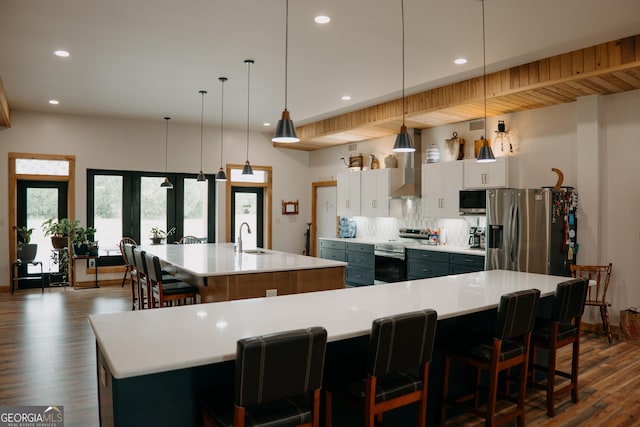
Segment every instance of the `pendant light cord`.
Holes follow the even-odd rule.
[[[402,126],[405,127],[405,29],[404,6],[404,0],[401,0],[401,8],[402,30]]]
[[[201,100],[201,140],[200,161],[200,170],[202,173],[202,168],[203,160],[202,162],[203,154],[203,128],[204,108],[204,96],[207,92],[203,90],[200,91],[201,95],[202,102]]]
[[[165,173],[167,173],[168,169],[168,135],[169,123],[170,117],[164,117],[165,121],[166,121],[165,140]]]
[[[484,116],[485,139],[486,139],[487,123],[487,94],[486,71],[486,51],[485,28],[485,15],[484,0],[481,0],[482,4],[482,29],[483,51],[483,78]]]
[[[222,77],[218,78],[221,82],[221,119],[220,132],[221,154],[221,164],[220,168],[222,168],[223,160],[223,143],[224,121],[224,84],[227,79],[228,78]]]
[[[247,94],[247,122],[246,151],[246,156],[248,162],[249,156],[248,158],[249,148],[249,134],[250,112],[250,74],[251,64],[254,62],[251,60],[245,60],[245,64],[246,62],[248,67],[247,82],[248,80],[247,87],[248,89]]]
[[[288,88],[288,31],[289,25],[288,27],[289,7],[289,0],[286,0],[285,28],[285,92],[284,90],[285,97],[284,104],[285,110],[287,110]]]

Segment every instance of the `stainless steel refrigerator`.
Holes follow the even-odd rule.
[[[575,263],[578,250],[577,239],[577,194],[571,187],[564,187],[559,190],[549,188],[533,189],[499,189],[487,190],[486,270],[501,269],[566,276],[570,276],[570,265]]]

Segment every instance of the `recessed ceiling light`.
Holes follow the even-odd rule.
[[[344,101],[348,101],[351,100],[351,96],[347,95],[345,95],[340,98]]]
[[[263,125],[264,126],[266,127],[271,126],[271,123],[269,122],[264,122]]]
[[[54,105],[58,105],[59,103],[59,101],[54,99],[50,99],[52,100],[49,100],[49,104]]]
[[[454,60],[454,63],[458,65],[462,65],[467,63],[469,61],[465,58],[458,58]]]
[[[59,57],[63,57],[65,58],[70,56],[70,54],[68,51],[62,50],[58,50],[54,51],[54,54]]]
[[[332,19],[328,16],[323,15],[319,15],[315,17],[314,18],[314,22],[318,23],[319,24],[326,24],[330,22],[331,20]]]

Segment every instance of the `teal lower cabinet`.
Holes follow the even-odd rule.
[[[473,255],[416,249],[407,249],[407,280],[413,280],[444,276],[452,274],[460,274],[480,271],[484,270],[485,257],[481,255]]]
[[[320,258],[329,259],[337,261],[347,261],[346,252],[346,243],[341,241],[329,240],[324,240],[320,239]]]
[[[459,274],[483,271],[485,263],[485,257],[478,255],[467,255],[463,254],[451,253],[450,255],[449,274]]]
[[[368,244],[346,242],[346,260],[348,263],[346,270],[346,286],[362,286],[374,284],[375,270],[375,264],[374,245]]]
[[[407,249],[406,253],[407,263],[407,280],[413,280],[444,276],[449,274],[449,253],[425,250]]]

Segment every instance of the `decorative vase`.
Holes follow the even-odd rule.
[[[67,247],[68,241],[67,237],[61,236],[51,236],[52,245],[54,249],[63,249]]]
[[[22,244],[18,246],[18,251],[17,255],[19,260],[23,262],[30,262],[34,261],[37,253],[38,244]]]

